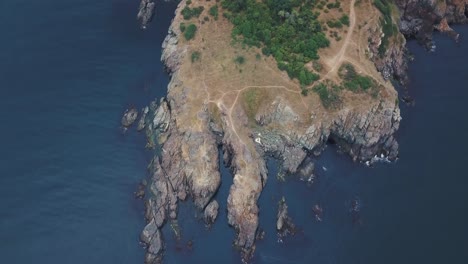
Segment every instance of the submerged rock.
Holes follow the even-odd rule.
[[[126,110],[121,120],[121,123],[123,127],[128,127],[132,125],[136,120],[138,116],[138,112],[136,108],[132,108]]]
[[[317,204],[316,203],[312,209],[313,212],[315,216],[315,219],[320,222],[322,221],[323,210],[321,206]]]
[[[142,183],[141,182],[138,186],[138,188],[136,192],[134,193],[136,198],[141,199],[143,199],[145,195],[145,188],[146,186]]]

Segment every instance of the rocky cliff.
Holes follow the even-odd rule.
[[[163,244],[160,229],[166,222],[176,221],[178,203],[190,198],[200,211],[204,211],[205,220],[209,223],[215,220],[219,205],[213,198],[221,183],[217,148],[222,147],[224,162],[231,168],[234,178],[227,200],[228,222],[236,231],[235,245],[240,250],[243,261],[248,261],[254,253],[258,227],[258,199],[267,182],[266,155],[273,155],[281,160],[286,173],[295,173],[303,167],[311,167],[304,160],[311,154],[319,155],[328,140],[332,139],[355,160],[362,162],[370,160],[376,155],[384,155],[394,160],[398,154],[398,145],[394,137],[401,118],[397,100],[397,94],[391,85],[382,85],[377,96],[345,92],[340,107],[332,110],[325,109],[316,95],[302,96],[296,85],[278,70],[270,67],[270,59],[258,60],[252,70],[242,69],[224,58],[238,52],[230,46],[230,27],[227,21],[218,22],[210,28],[199,21],[199,36],[191,42],[183,40],[179,26],[183,21],[179,12],[186,2],[182,0],[163,45],[162,60],[171,76],[167,97],[151,105],[149,112],[140,123],[145,125],[148,138],[148,146],[160,146],[150,166],[151,180],[149,185],[150,197],[146,204],[146,217],[148,224],[143,231],[141,239],[147,246],[146,263],[158,263],[162,261]],[[254,72],[258,69],[272,72],[268,78],[251,78],[244,72]],[[201,62],[195,63],[189,55],[198,50],[203,50]],[[226,43],[219,48],[212,43]],[[222,74],[232,68],[229,75]]]
[[[464,24],[468,23],[468,0],[391,0],[387,1],[396,7],[393,10],[393,21],[398,25],[399,32],[390,39],[391,44],[386,49],[384,54],[379,54],[379,49],[384,35],[382,31],[382,25],[375,25],[371,30],[370,49],[373,60],[377,68],[386,79],[394,78],[404,85],[408,82],[407,69],[409,58],[406,48],[406,38],[416,38],[419,43],[423,45],[429,50],[435,49],[435,45],[432,40],[432,35],[434,30],[445,33],[456,41],[458,40],[459,34],[450,27],[451,24]]]

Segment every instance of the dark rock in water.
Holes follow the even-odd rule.
[[[277,218],[277,223],[276,227],[279,235],[281,237],[283,237],[289,234],[295,235],[295,226],[292,221],[292,220],[288,215],[288,207],[286,203],[284,196],[279,202]]]
[[[154,14],[155,2],[154,4],[153,0],[141,0],[139,8],[139,11],[137,15],[137,20],[138,18],[141,22],[142,28],[145,29],[147,24],[150,22]]]
[[[214,200],[213,201],[209,203],[206,207],[204,211],[204,219],[206,224],[211,225],[216,219],[218,213],[219,207],[218,201]]]
[[[193,241],[191,240],[190,239],[187,243],[187,248],[188,250],[192,250],[193,248]]]
[[[257,241],[265,239],[264,238],[266,233],[263,229],[259,229],[257,233],[256,239]]]
[[[357,225],[361,225],[362,224],[362,220],[360,214],[360,204],[358,199],[354,199],[351,203],[351,207],[350,211],[352,219],[353,224]]]
[[[143,199],[145,195],[145,185],[142,183],[141,182],[138,186],[138,188],[136,192],[134,193],[136,198],[141,199]]]
[[[402,95],[404,96],[401,96],[402,101],[408,105],[414,106],[415,104],[415,102],[413,98],[406,94]]]
[[[317,203],[312,209],[313,212],[317,221],[322,221],[323,210]]]
[[[122,126],[127,127],[131,126],[136,120],[138,116],[138,111],[134,108],[130,108],[132,109],[127,109],[124,114],[121,121]]]

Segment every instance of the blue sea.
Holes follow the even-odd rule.
[[[161,46],[177,4],[158,1],[156,16],[147,30],[141,30],[136,19],[138,0],[69,1],[47,0],[40,1],[4,0],[0,2],[0,143],[0,263],[96,264],[111,263],[143,263],[144,251],[138,241],[140,231],[144,228],[143,202],[133,197],[138,184],[147,174],[146,167],[152,154],[144,149],[145,137],[133,130],[123,133],[120,127],[120,118],[125,109],[133,106],[140,108],[165,94],[169,78],[160,62]],[[436,35],[437,52],[429,53],[412,41],[408,44],[416,59],[410,66],[409,92],[415,100],[415,106],[401,105],[403,120],[397,137],[400,144],[400,160],[391,164],[379,164],[372,168],[354,163],[331,144],[316,162],[317,178],[312,186],[291,177],[283,184],[276,180],[277,162],[271,158],[268,163],[270,177],[260,200],[260,226],[266,233],[264,240],[258,242],[254,263],[367,263],[468,263],[468,176],[464,169],[468,162],[468,116],[466,110],[468,99],[468,42],[462,38],[460,45],[443,35]],[[239,253],[232,248],[234,232],[226,223],[226,199],[233,175],[221,163],[223,182],[217,197],[221,207],[218,221],[208,231],[189,202],[181,204],[179,221],[183,238],[176,242],[169,227],[163,231],[166,243],[165,263],[239,263]],[[283,195],[286,199],[291,217],[300,230],[296,235],[279,242],[275,229],[277,203]],[[324,209],[322,223],[315,220],[312,208],[317,203]],[[359,214],[353,214],[350,210],[354,200],[359,202]],[[456,27],[463,36],[468,36],[468,27]],[[194,242],[190,251],[185,245],[190,239]]]

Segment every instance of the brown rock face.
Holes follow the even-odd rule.
[[[425,43],[430,42],[432,33],[435,26],[443,31],[447,28],[448,24],[463,24],[468,22],[467,13],[468,9],[468,0],[425,0],[421,1],[417,0],[394,0],[401,11],[400,31],[407,36],[413,36]]]

